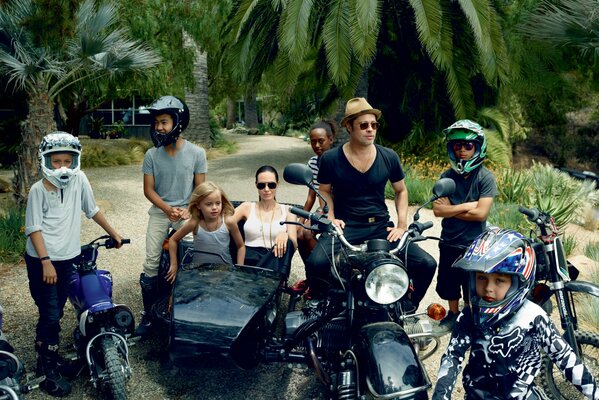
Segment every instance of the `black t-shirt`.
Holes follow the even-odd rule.
[[[451,178],[456,184],[456,189],[453,195],[448,197],[452,205],[460,204],[473,201],[477,201],[481,198],[497,196],[498,192],[494,176],[490,171],[482,166],[471,173],[466,179],[452,169],[446,171],[440,176],[443,178]],[[450,244],[455,244],[468,245],[481,233],[485,230],[486,221],[466,221],[451,217],[453,218],[443,218],[441,237],[444,241]]]
[[[334,195],[334,212],[336,218],[344,220],[363,220],[368,217],[389,217],[385,199],[385,188],[387,181],[394,183],[403,180],[405,175],[402,169],[399,157],[393,150],[375,144],[377,154],[374,161],[368,172],[362,173],[353,167],[345,156],[341,146],[326,152],[320,157],[320,166],[318,176],[319,184],[331,184]]]

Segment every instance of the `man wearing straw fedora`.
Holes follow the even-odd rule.
[[[392,150],[374,143],[379,125],[378,120],[381,116],[381,111],[372,107],[365,98],[351,98],[346,105],[345,115],[341,122],[349,134],[349,141],[343,145],[325,152],[321,157],[318,178],[321,193],[327,200],[329,208],[329,218],[336,225],[343,229],[345,236],[351,244],[361,243],[369,239],[386,239],[392,242],[399,240],[407,227],[408,193],[404,180],[404,175],[398,155]],[[432,280],[436,267],[436,262],[430,255],[413,243],[409,248],[407,256],[408,272],[414,284],[414,290],[411,294],[412,303],[417,308]],[[331,237],[327,235],[322,235],[306,263],[306,274],[311,293],[316,296],[326,289],[330,269]],[[395,192],[395,205],[398,217],[397,226],[392,223],[385,201],[385,187],[389,180]]]

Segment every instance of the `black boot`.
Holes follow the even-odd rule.
[[[140,276],[140,282],[142,298],[144,309],[141,320],[134,333],[137,336],[147,336],[154,331],[154,317],[152,313],[152,307],[156,301],[157,293],[157,285],[158,277],[147,277],[143,272]]]
[[[58,353],[58,345],[46,345],[48,344],[38,342],[36,345],[36,350],[38,354],[37,365],[37,375],[45,375],[45,380],[40,384],[40,388],[52,396],[57,397],[64,397],[70,394],[71,390],[71,384],[61,375],[59,367],[59,362],[61,359]]]

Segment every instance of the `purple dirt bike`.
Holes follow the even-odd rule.
[[[126,383],[132,374],[129,362],[128,338],[133,334],[135,324],[133,314],[127,306],[114,303],[112,297],[112,277],[109,271],[97,269],[98,248],[103,247],[109,249],[115,247],[115,241],[106,234],[81,247],[81,258],[71,279],[69,290],[69,298],[75,309],[78,323],[74,333],[74,344],[80,360],[85,360],[90,374],[90,380],[95,387],[105,390],[110,397],[117,400],[127,400]],[[123,239],[122,244],[130,243],[130,239]]]

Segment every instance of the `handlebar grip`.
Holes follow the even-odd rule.
[[[310,219],[310,216],[313,214],[300,208],[293,206],[291,207],[290,208],[290,212],[296,215],[306,219]]]
[[[432,221],[427,221],[422,224],[422,231],[432,228],[434,224],[433,223]]]
[[[129,239],[122,239],[121,242],[121,244],[130,244],[131,242],[131,240]]]
[[[536,209],[529,209],[525,207],[521,206],[519,206],[518,211],[519,209],[519,212],[527,216],[529,220],[533,221],[537,219],[539,216],[539,211]]]

